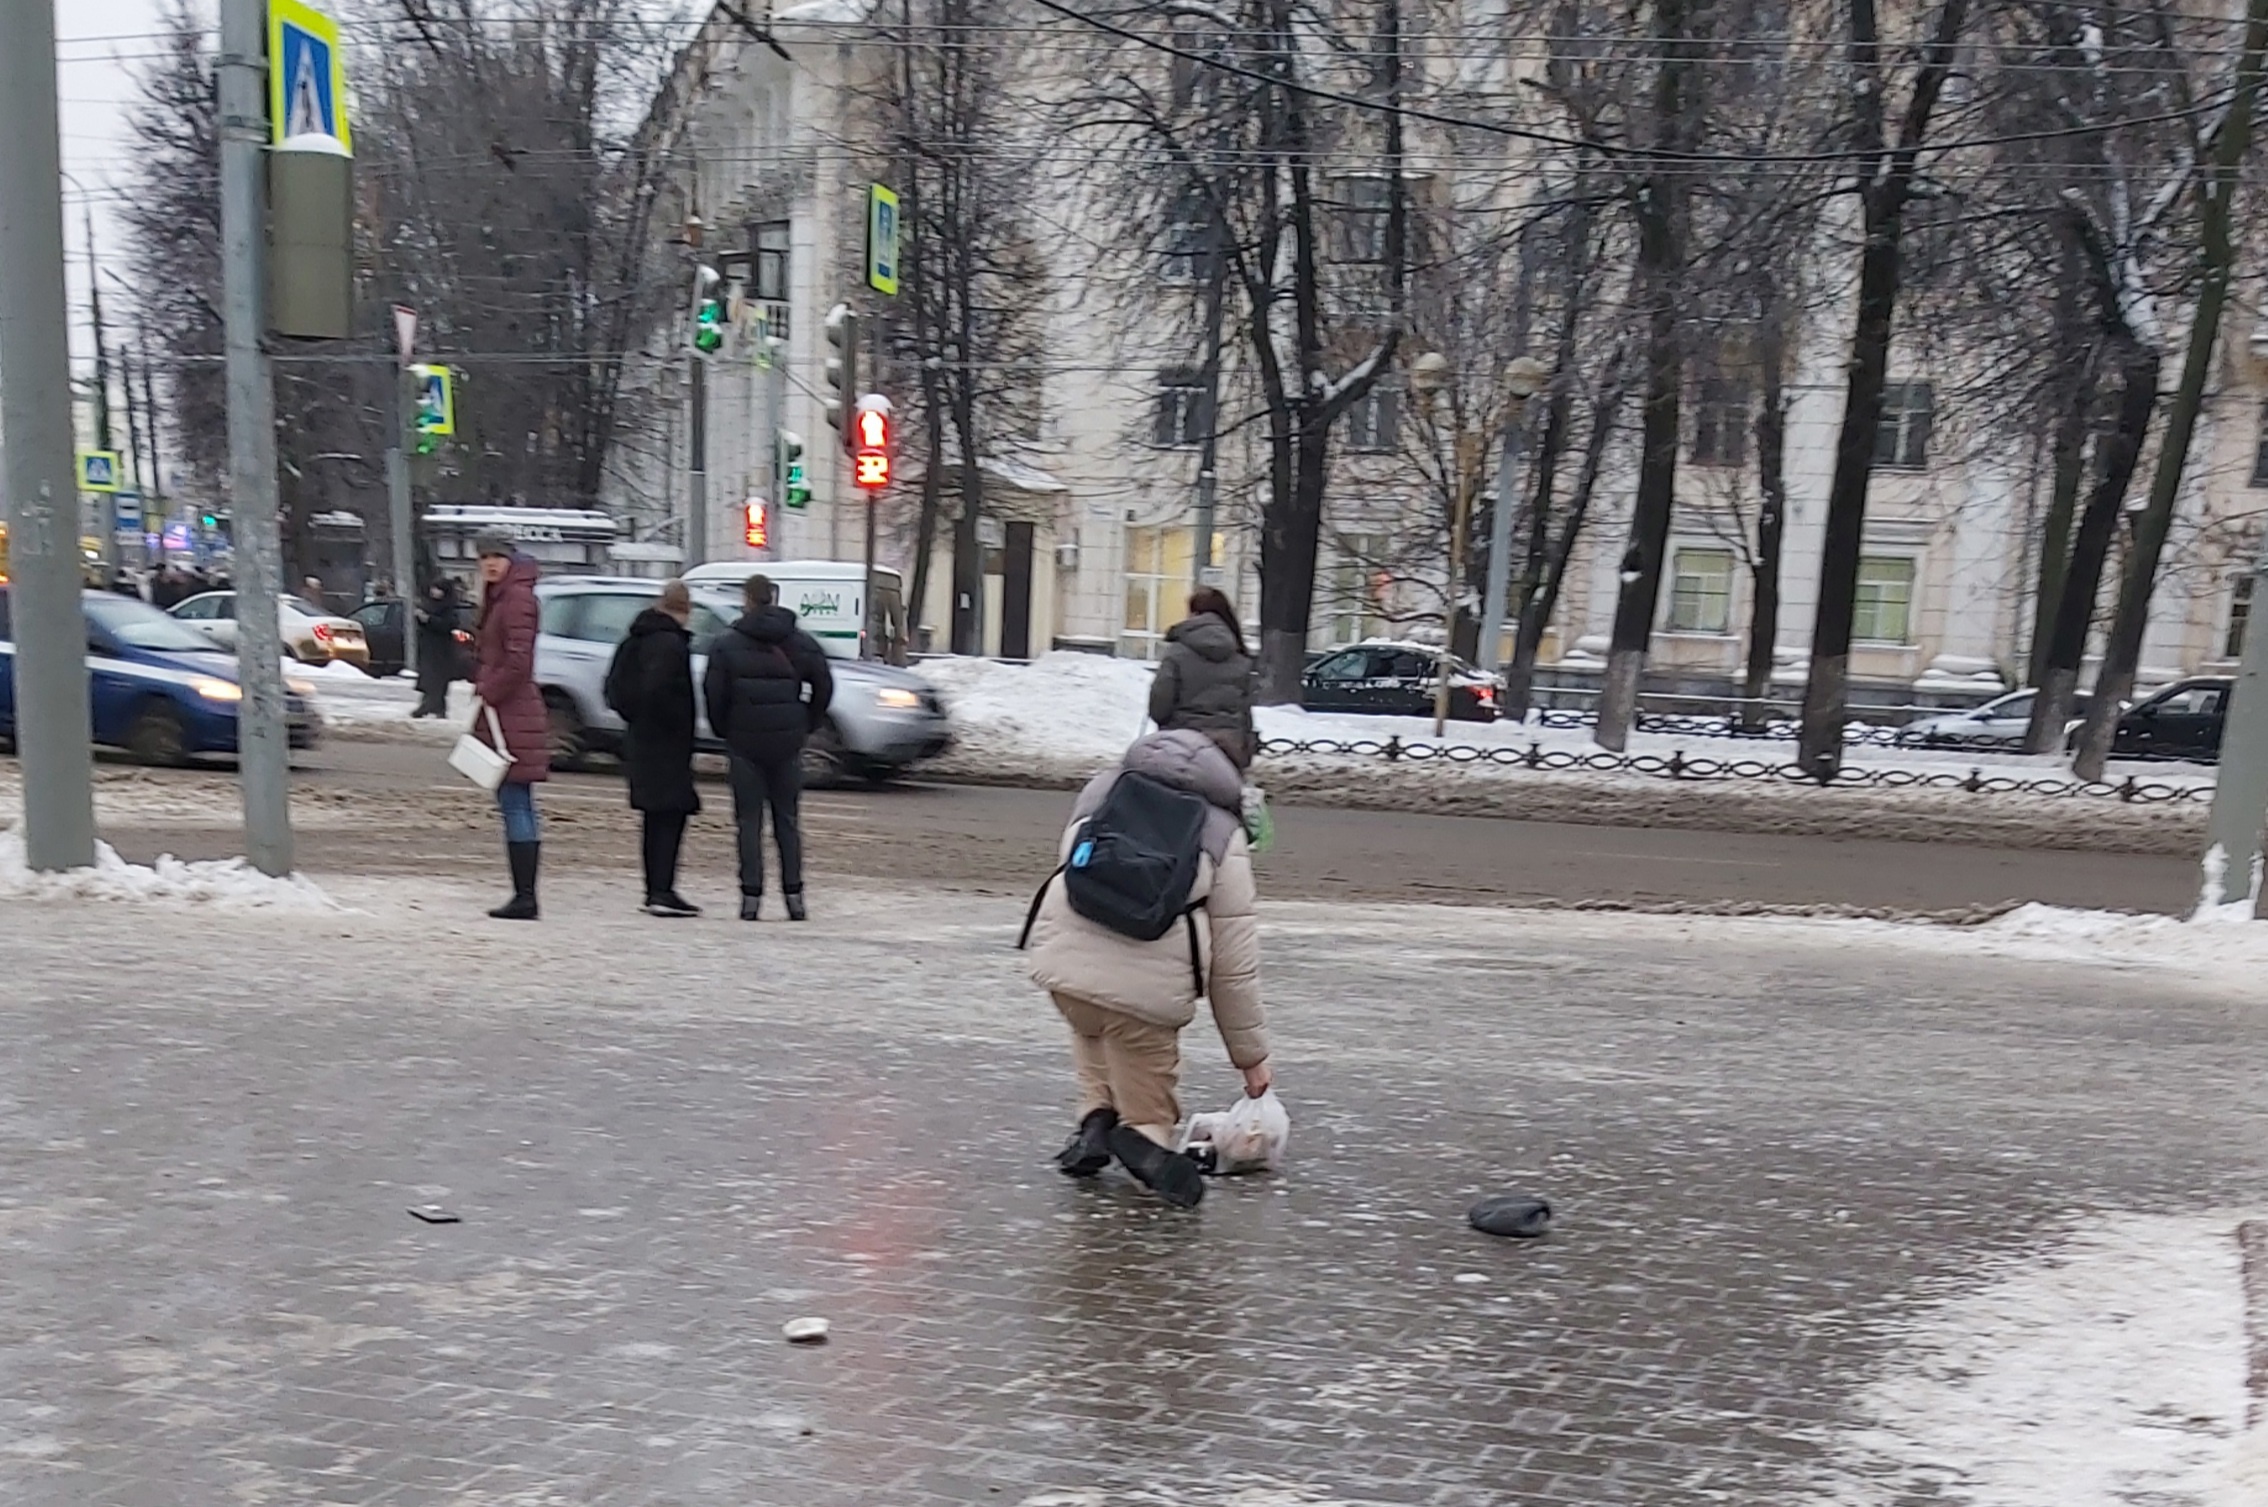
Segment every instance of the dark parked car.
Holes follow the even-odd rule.
[[[369,674],[383,679],[400,674],[407,666],[404,636],[407,615],[405,604],[399,600],[387,598],[369,600],[347,615],[362,626],[370,655]],[[461,654],[469,651],[472,640],[471,634],[460,627],[454,635]]]
[[[1450,683],[1449,716],[1456,721],[1493,721],[1497,715],[1496,680],[1470,664],[1435,647],[1397,642],[1361,643],[1324,654],[1309,666],[1303,678],[1302,705],[1311,711],[1410,716],[1432,716],[1441,665],[1447,663]]]
[[[2188,679],[2169,687],[2123,714],[2117,725],[2112,748],[2112,757],[2138,759],[2171,759],[2217,762],[2234,681],[2223,676]]]

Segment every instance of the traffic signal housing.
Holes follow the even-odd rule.
[[[700,356],[714,355],[724,344],[727,320],[724,303],[718,291],[720,275],[715,268],[703,265],[696,271],[693,326],[691,340],[692,349]]]
[[[783,502],[790,510],[801,510],[807,507],[811,497],[811,491],[803,462],[804,444],[800,434],[782,428],[777,434],[777,471]]]
[[[825,374],[830,393],[822,397],[828,423],[839,432],[844,452],[855,454],[858,447],[849,415],[857,402],[857,357],[860,320],[845,304],[837,304],[827,314],[824,324],[827,341],[834,352],[825,361]]]

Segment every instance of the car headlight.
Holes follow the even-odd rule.
[[[217,703],[232,704],[243,700],[243,690],[239,684],[214,678],[197,677],[190,682],[191,689],[202,699]]]
[[[316,688],[312,683],[304,681],[287,679],[286,684],[287,690],[290,694],[305,697],[313,696],[316,692]]]
[[[917,693],[902,688],[888,687],[877,691],[877,704],[884,708],[906,710],[917,709],[920,705],[920,699]]]

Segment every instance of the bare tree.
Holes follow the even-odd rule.
[[[1828,500],[1820,584],[1798,750],[1802,766],[1827,779],[1838,770],[1849,687],[1849,657],[1868,489],[1873,469],[1901,279],[1905,218],[1916,193],[1920,158],[1968,24],[1969,0],[1939,0],[1918,53],[1894,137],[1888,120],[1892,70],[1885,64],[1875,0],[1851,0],[1849,14],[1850,120],[1861,235],[1857,297],[1845,405]]]

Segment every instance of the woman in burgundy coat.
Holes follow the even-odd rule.
[[[540,829],[532,786],[548,778],[549,718],[534,676],[539,607],[535,592],[538,563],[500,535],[484,535],[476,540],[484,586],[476,636],[474,690],[478,708],[494,710],[511,764],[497,792],[514,892],[510,901],[488,913],[497,919],[537,920],[537,885],[540,851]],[[486,712],[475,708],[474,731],[481,740],[495,746]]]

